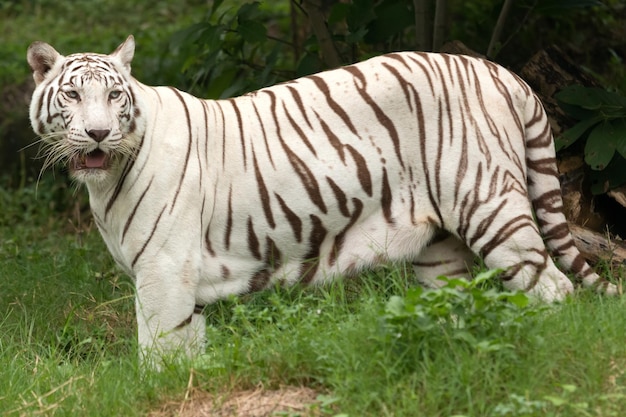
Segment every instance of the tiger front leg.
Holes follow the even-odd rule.
[[[200,307],[196,306],[194,290],[173,282],[166,282],[151,279],[137,280],[136,308],[140,361],[144,366],[155,369],[160,369],[162,365],[183,355],[190,358],[200,354],[205,346],[206,321]]]

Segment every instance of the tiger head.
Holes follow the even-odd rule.
[[[120,169],[121,161],[135,154],[139,146],[144,128],[134,80],[130,74],[130,65],[134,54],[135,42],[130,35],[114,52],[108,55],[85,53],[62,56],[51,46],[42,42],[35,42],[29,46],[27,54],[28,63],[32,69],[36,86],[30,106],[30,119],[34,130],[41,138],[45,158],[44,169],[52,164],[63,163],[67,165],[72,176],[77,180],[90,184],[104,181]]]

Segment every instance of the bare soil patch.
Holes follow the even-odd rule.
[[[160,410],[150,413],[148,417],[168,417],[172,416],[185,417],[264,417],[279,415],[310,417],[318,416],[316,403],[319,393],[307,387],[295,387],[289,386],[274,390],[266,390],[262,388],[237,391],[222,395],[211,394],[205,391],[198,390],[188,394],[184,400],[178,402],[171,401],[163,405]]]

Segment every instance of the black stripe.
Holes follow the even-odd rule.
[[[135,268],[134,267],[139,258],[143,253],[156,232],[157,227],[160,221],[160,219],[164,212],[167,207],[167,205],[165,205],[159,214],[154,224],[151,232],[147,239],[144,243],[142,247],[136,255],[133,260],[131,264],[131,268]]]
[[[350,229],[356,222],[359,218],[362,213],[363,208],[363,204],[360,199],[353,198],[352,201],[355,208],[352,214],[349,222],[342,231],[335,236],[334,243],[328,258],[328,265],[331,266],[335,263],[336,259],[338,258],[343,246],[345,240],[345,236]]]
[[[492,250],[498,247],[512,236],[519,230],[528,227],[534,228],[533,225],[533,218],[529,215],[520,215],[511,219],[504,225],[496,231],[490,241],[483,245],[480,251],[480,256],[486,257],[490,254]]]
[[[275,168],[275,166],[272,157],[272,153],[269,147],[268,141],[267,139],[267,135],[263,121],[259,113],[255,102],[253,100],[252,104],[256,115],[260,125],[265,146],[267,155],[271,165]]]
[[[261,260],[260,246],[258,238],[255,233],[252,218],[251,216],[248,216],[247,227],[248,243],[248,247],[251,253],[257,260]]]
[[[285,102],[283,102],[283,108],[288,119],[291,125],[297,134],[311,152],[313,155],[317,156],[316,152],[314,148],[308,140],[306,135],[296,122],[291,116],[289,111],[286,106]]]
[[[444,224],[440,210],[434,199],[430,185],[431,183],[430,174],[427,163],[428,157],[426,149],[426,123],[424,119],[423,108],[418,92],[413,89],[416,105],[416,113],[415,111],[418,127],[420,152],[421,154],[422,170],[424,174],[429,201],[439,221],[439,226],[443,226]]]
[[[377,101],[366,92],[367,84],[366,78],[358,68],[354,66],[348,66],[343,68],[350,73],[363,84],[359,86],[356,81],[354,83],[357,90],[363,99],[373,111],[378,121],[386,130],[393,144],[397,158],[402,168],[404,169],[404,164],[400,149],[400,138],[393,122],[391,119],[376,102]]]
[[[363,189],[370,198],[373,192],[373,189],[371,177],[369,170],[367,166],[367,161],[355,148],[350,145],[344,145],[345,149],[349,151],[355,163],[357,170],[357,177]]]
[[[384,67],[395,77],[399,85],[402,89],[404,93],[405,99],[409,108],[410,112],[413,112],[413,107],[410,98],[410,94],[407,85],[408,84],[406,78],[402,76],[396,68],[389,64],[383,62],[382,65]],[[393,56],[388,56],[391,57]]]
[[[227,251],[230,249],[230,242],[232,230],[233,222],[232,196],[232,184],[229,190],[228,203],[228,207],[226,227],[224,235],[224,245]]]
[[[124,244],[125,236],[129,228],[135,217],[137,210],[151,186],[154,177],[152,177],[149,182],[147,186],[139,198],[136,203],[125,224],[121,238],[120,245]]]
[[[314,204],[325,214],[327,213],[327,208],[324,202],[317,179],[311,170],[304,161],[301,160],[287,145],[283,139],[279,136],[280,143],[287,157],[295,172],[300,179],[309,197]]]
[[[299,244],[302,240],[302,221],[286,204],[280,195],[276,193],[274,193],[285,216],[292,229],[295,239]]]
[[[243,122],[241,112],[236,103],[236,99],[228,99],[227,101],[231,104],[235,112],[237,119],[240,141],[242,149],[241,154],[243,158],[243,162],[244,170],[248,169],[247,168],[247,160],[245,140]]]
[[[170,214],[172,213],[182,187],[186,173],[189,162],[193,137],[192,127],[189,110],[185,102],[183,97],[179,91],[172,87],[170,88],[181,102],[185,113],[188,129],[189,135],[184,165],[178,186],[175,193],[170,210]]]
[[[334,194],[337,201],[337,205],[340,211],[345,217],[349,217],[350,215],[347,205],[347,199],[345,194],[343,191],[330,177],[326,176],[326,179],[332,190]]]
[[[392,215],[391,205],[392,203],[392,192],[389,184],[387,172],[383,166],[382,190],[381,191],[381,204],[384,216],[388,224],[396,223]]]
[[[212,257],[215,257],[215,252],[212,247],[212,244],[210,240],[210,220],[209,223],[204,234],[204,239],[207,250]],[[201,210],[200,216],[201,220],[201,225],[204,218],[204,213],[206,200],[206,196],[203,196],[203,200]]]
[[[309,120],[302,100],[297,89],[291,86],[287,86],[287,88],[290,92],[295,101],[300,112],[303,116],[304,117],[307,124],[310,129],[314,129],[313,128]]]
[[[313,279],[319,267],[320,248],[327,234],[327,231],[324,227],[320,218],[314,215],[310,215],[312,226],[311,233],[309,239],[309,249],[306,255],[304,256],[300,271],[301,281],[304,284],[309,284]]]
[[[270,227],[274,229],[276,225],[274,220],[272,211],[271,206],[270,196],[266,186],[263,180],[263,177],[259,168],[257,159],[253,148],[253,159],[255,175],[256,176],[261,203],[265,216]]]
[[[128,159],[125,164],[119,179],[111,196],[107,202],[105,209],[104,215],[106,220],[107,215],[115,202],[116,202],[119,195],[124,184],[128,174],[133,166],[136,159]],[[143,144],[143,137],[141,142]]]
[[[329,88],[324,79],[318,76],[310,76],[306,78],[308,78],[314,82],[317,87],[326,99],[327,103],[332,110],[339,116],[354,135],[358,137],[359,136],[356,129],[347,113],[345,111],[336,101],[332,99]]]
[[[335,149],[339,156],[342,162],[345,164],[345,154],[344,149],[345,145],[341,141],[339,138],[325,122],[317,112],[315,112],[315,116],[316,115],[321,125],[323,130],[326,135],[331,146]]]

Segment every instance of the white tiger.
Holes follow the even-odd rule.
[[[525,291],[547,301],[561,300],[574,289],[570,280],[555,266],[544,245],[539,229],[562,266],[586,284],[614,294],[617,288],[594,274],[574,245],[564,218],[551,131],[539,100],[521,79],[494,63],[464,56],[410,52],[384,55],[356,64],[291,81],[228,100],[202,100],[170,87],[149,87],[132,78],[130,70],[135,44],[132,35],[110,55],[83,53],[63,57],[47,43],[35,42],[27,50],[36,85],[29,112],[33,128],[47,143],[48,163],[66,163],[73,177],[87,185],[93,217],[114,259],[136,281],[138,337],[142,352],[152,359],[182,349],[191,355],[205,338],[205,321],[200,307],[226,296],[260,290],[276,283],[319,283],[338,275],[350,275],[382,261],[405,260],[412,261],[420,282],[437,287],[439,275],[465,276],[475,254],[482,256],[488,268],[502,268],[505,288]]]

